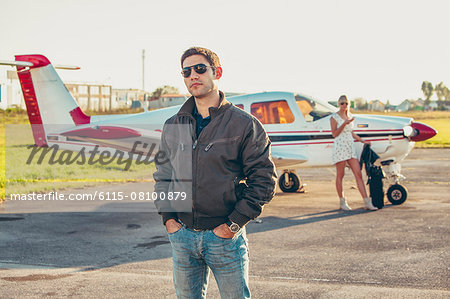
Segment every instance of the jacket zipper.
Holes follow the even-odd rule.
[[[192,182],[192,203],[193,215],[192,224],[195,229],[197,222],[197,215],[195,207],[196,189],[197,179],[196,181],[197,173],[197,163],[199,150],[198,149],[198,140],[202,134],[203,130],[197,137],[196,128],[196,121],[194,117],[190,115],[186,115],[190,120],[190,124],[193,131],[193,135],[195,139],[192,146],[193,152],[192,175],[193,173]],[[211,148],[214,142],[210,142],[205,149],[207,152]],[[219,141],[228,141],[228,138],[223,138],[215,141],[215,142]],[[229,140],[233,141],[239,138],[238,136]]]
[[[197,215],[195,207],[195,202],[194,198],[196,198],[196,194],[195,193],[197,189],[197,185],[196,187],[197,182],[196,177],[197,179],[197,163],[199,150],[198,149],[198,141],[203,132],[203,129],[200,133],[198,137],[196,131],[196,119],[191,116],[189,116],[192,121],[191,125],[194,133],[195,140],[193,146],[193,166],[192,164],[193,169],[192,174],[193,172],[193,179],[192,177],[193,184],[192,189],[192,193],[193,221],[193,227],[196,228],[197,220]]]
[[[192,224],[195,229],[197,220],[196,222],[197,217],[196,214],[195,202],[196,194],[196,187],[197,181],[196,183],[197,169],[198,152],[197,149],[198,137],[196,131],[196,119],[191,116],[190,116],[194,139],[195,139],[193,146],[193,151],[192,176],[193,174],[192,181],[192,212],[193,215]]]
[[[206,152],[215,144],[225,142],[232,142],[240,138],[240,136],[234,136],[236,137],[228,138],[224,138],[218,139],[210,143],[205,147],[204,151]]]
[[[197,182],[196,181],[197,171],[198,149],[197,150],[198,140],[199,136],[197,136],[196,129],[196,122],[195,118],[191,115],[186,115],[190,121],[191,128],[193,132],[194,142],[192,146],[193,153],[192,154],[193,158],[192,165],[192,215],[192,224],[195,229],[197,220],[195,205],[196,191],[196,186]],[[200,136],[201,134],[203,132],[200,132]]]

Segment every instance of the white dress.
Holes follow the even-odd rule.
[[[353,121],[352,123],[347,124],[338,136],[334,140],[332,155],[332,163],[335,164],[341,161],[345,161],[353,158],[357,158],[355,145],[354,144],[354,139],[352,133],[354,126]],[[337,113],[332,114],[332,116],[337,122],[337,129],[346,121],[340,117]],[[348,118],[352,118],[352,114],[349,114]]]

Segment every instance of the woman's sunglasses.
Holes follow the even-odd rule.
[[[208,66],[204,64],[197,64],[195,65],[182,68],[181,74],[182,74],[184,78],[188,78],[191,74],[191,69],[195,69],[193,70],[198,74],[202,74],[206,72]]]
[[[348,105],[348,102],[340,102],[342,103],[338,103],[341,105]]]

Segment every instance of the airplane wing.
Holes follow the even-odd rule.
[[[308,159],[305,155],[301,153],[297,153],[290,151],[285,150],[281,148],[274,146],[272,146],[272,157],[276,167],[287,167],[304,163],[304,162],[308,161]]]
[[[152,156],[157,152],[160,140],[161,132],[155,131],[145,130],[115,125],[109,125],[103,126],[91,126],[82,128],[78,128],[59,133],[61,135],[67,138],[67,141],[80,142],[86,142],[96,144],[100,146],[114,148],[123,151],[131,153],[141,154],[145,156]]]

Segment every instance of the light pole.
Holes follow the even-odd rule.
[[[145,62],[144,64],[145,58],[145,49],[143,49],[142,52],[142,90],[145,91]]]

